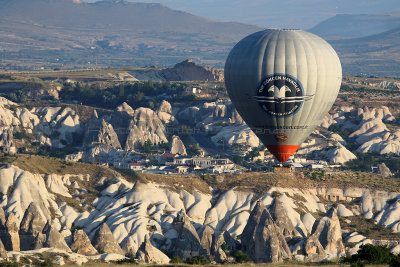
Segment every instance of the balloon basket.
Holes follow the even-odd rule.
[[[291,166],[289,166],[277,165],[273,167],[273,172],[276,173],[291,173],[292,171],[292,170]]]

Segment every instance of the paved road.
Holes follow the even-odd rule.
[[[205,150],[207,154],[213,155],[217,155],[217,154],[224,157],[230,157],[230,155],[228,154],[223,150],[219,147],[214,144],[206,135],[198,134],[191,134],[192,138],[198,143],[201,148]]]

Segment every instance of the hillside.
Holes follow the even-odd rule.
[[[0,70],[40,70],[119,67],[144,66],[171,66],[188,58],[193,58],[195,62],[222,68],[227,55],[236,42],[251,33],[262,30],[261,27],[232,22],[220,22],[207,19],[184,12],[171,9],[161,4],[135,3],[121,0],[106,0],[92,3],[70,0],[0,0],[0,49],[1,53]],[[400,18],[398,13],[380,15],[338,15],[322,22],[309,30],[329,40],[340,55],[345,75],[360,75],[399,76],[399,36]]]
[[[311,32],[327,39],[335,39],[358,38],[378,34],[390,30],[400,26],[400,16],[396,13],[392,14],[373,15],[359,14],[339,14],[321,22],[309,30]]]
[[[132,3],[133,2],[107,0],[94,3],[87,3],[70,0],[39,0],[35,1],[21,0],[1,0],[0,19],[0,49],[7,51],[16,51],[16,53],[7,54],[2,58],[13,60],[19,57],[22,62],[34,58],[43,62],[55,62],[64,67],[70,64],[88,64],[111,65],[116,64],[123,65],[134,61],[140,63],[135,65],[153,64],[160,65],[175,63],[177,58],[181,59],[188,58],[193,51],[198,58],[206,60],[213,58],[220,61],[224,59],[225,54],[230,47],[244,36],[260,29],[259,27],[231,22],[226,23],[208,20],[185,12],[170,9],[160,4]]]
[[[360,38],[356,38],[345,40],[338,40],[330,42],[338,53],[343,66],[343,72],[352,75],[366,74],[370,75],[387,76],[400,76],[400,26],[391,30],[381,33]]]

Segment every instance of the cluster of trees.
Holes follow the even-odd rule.
[[[382,155],[375,153],[356,153],[357,159],[354,159],[346,163],[346,167],[352,170],[357,171],[361,171],[370,172],[372,166],[376,166],[381,163],[385,163],[385,164],[392,172],[395,177],[400,177],[400,157]]]
[[[396,95],[400,94],[398,91],[387,89],[373,89],[365,87],[363,87],[349,86],[344,84],[342,85],[341,86],[340,91],[344,92],[348,92],[367,93],[376,93],[387,94]],[[364,95],[359,95],[362,97],[364,97]]]
[[[122,84],[104,89],[100,89],[98,85],[91,85],[78,83],[72,84],[65,84],[60,93],[61,99],[65,101],[76,101],[83,104],[113,109],[124,102],[126,102],[134,108],[140,107],[142,106],[152,108],[156,107],[162,100],[166,98],[170,101],[174,102],[179,101],[195,101],[195,96],[191,94],[188,95],[183,93],[186,87],[184,84],[167,82],[155,82],[149,79],[149,81],[125,84]]]
[[[261,160],[259,158],[258,160],[254,162],[249,162],[260,155],[260,152],[264,150],[264,148],[260,147],[253,147],[244,157],[240,155],[234,155],[232,159],[234,163],[235,163],[249,169],[249,170],[258,172],[261,171],[266,171],[270,165],[270,163],[266,164]]]
[[[400,266],[400,255],[395,255],[391,253],[389,248],[385,246],[375,246],[371,244],[361,245],[357,253],[357,254],[350,256],[342,258],[342,263],[349,263],[353,266],[364,266],[368,264],[379,265],[377,264],[382,264],[391,266],[396,267]]]
[[[187,258],[184,262],[180,257],[176,256],[172,257],[170,263],[174,264],[178,264],[183,263],[194,265],[206,265],[210,264],[210,262],[207,258],[206,256],[202,255],[200,256],[196,256]],[[251,261],[248,255],[244,253],[244,252],[240,250],[236,250],[232,255],[237,263],[243,263]],[[229,253],[226,255],[230,255],[230,254],[226,248],[225,250],[222,245],[222,249],[226,252],[224,253]],[[226,246],[225,242],[223,245],[225,244],[225,246]]]

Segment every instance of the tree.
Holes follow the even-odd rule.
[[[183,263],[182,259],[178,256],[175,256],[170,259],[170,263]]]
[[[242,159],[244,158],[238,155],[235,155],[233,158],[233,162],[234,162],[239,165],[242,165],[244,160]]]
[[[250,259],[248,255],[242,251],[241,250],[237,250],[234,254],[234,255],[236,262],[241,263],[250,261]]]
[[[143,149],[144,153],[149,154],[151,153],[153,149],[153,145],[151,141],[152,140],[147,139],[143,145]]]
[[[142,101],[143,100],[145,95],[144,94],[143,92],[138,92],[132,95],[132,99],[134,103],[138,103]]]
[[[120,84],[119,87],[119,97],[124,97],[125,95],[125,86],[122,84]]]
[[[199,154],[200,148],[196,142],[195,144],[191,144],[187,146],[187,152],[188,156],[195,156]]]

